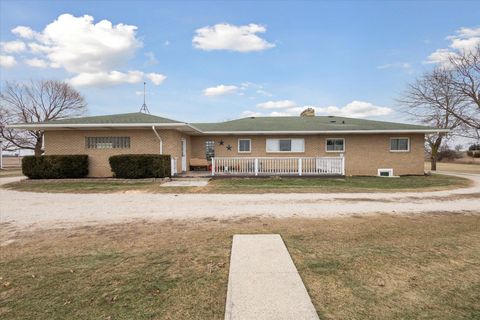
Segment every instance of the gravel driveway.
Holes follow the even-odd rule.
[[[0,189],[0,222],[10,230],[63,227],[104,223],[124,222],[139,219],[178,219],[211,218],[225,219],[252,216],[285,217],[329,217],[381,213],[400,214],[436,212],[473,212],[480,213],[480,175],[470,174],[461,174],[475,181],[474,187],[446,191],[426,192],[372,193],[359,193],[263,194],[155,194],[137,193],[95,194],[73,194],[20,192]],[[15,178],[0,178],[0,184],[11,180]]]

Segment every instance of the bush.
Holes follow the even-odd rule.
[[[461,155],[457,152],[448,148],[444,148],[444,149],[438,152],[437,156],[437,160],[439,161],[446,160],[451,161],[456,159],[461,158]]]
[[[474,144],[470,146],[468,152],[467,150],[467,155],[474,158],[480,158],[480,144]]]
[[[75,178],[82,178],[88,175],[88,155],[47,155],[45,156],[27,156],[22,159],[22,171],[24,175],[31,179],[52,179]]]
[[[141,178],[156,178],[171,177],[171,168],[170,155],[161,155],[149,154],[133,155],[116,155],[109,158],[110,167],[116,178],[140,179]]]

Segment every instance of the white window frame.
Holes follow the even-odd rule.
[[[305,153],[305,139],[303,138],[268,138],[265,140],[266,146],[266,153]],[[302,151],[268,151],[268,141],[270,140],[302,140],[303,142],[302,147],[303,147]]]
[[[325,152],[330,153],[341,153],[345,152],[346,147],[345,144],[345,139],[343,138],[325,138]],[[343,150],[328,150],[327,145],[327,140],[343,140]]]
[[[411,152],[410,151],[410,138],[408,137],[390,137],[389,144],[389,148],[390,152],[399,153]],[[407,150],[392,150],[391,147],[391,141],[394,139],[407,139]]]
[[[251,153],[252,151],[252,143],[251,139],[247,138],[238,138],[237,145],[237,149],[238,153]],[[249,142],[249,151],[240,151],[240,141],[242,140],[248,140]]]
[[[378,168],[377,175],[378,177],[391,177],[395,176],[393,174],[393,169],[391,168],[380,168],[379,170]],[[388,172],[389,174],[389,176],[382,176],[381,173],[382,172]]]

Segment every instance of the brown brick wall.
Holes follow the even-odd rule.
[[[45,131],[45,154],[49,155],[58,154],[87,154],[89,157],[89,176],[94,177],[106,177],[112,175],[108,161],[109,157],[113,155],[124,154],[158,154],[160,150],[159,142],[153,131],[149,130],[77,130]],[[184,137],[187,141],[187,165],[189,158],[189,153],[190,137],[174,130],[157,130],[163,141],[163,154],[167,154],[178,158],[177,170],[181,172],[181,148],[180,139]],[[100,137],[102,136],[130,136],[131,144],[130,149],[87,149],[85,146],[85,137]]]
[[[394,168],[394,175],[405,175],[410,174],[419,175],[424,173],[423,161],[424,157],[424,134],[401,135],[396,134],[388,135],[382,134],[368,135],[360,134],[356,135],[314,135],[304,136],[305,142],[305,153],[266,153],[266,138],[303,138],[299,136],[191,136],[192,146],[191,153],[193,158],[205,158],[205,141],[212,140],[216,141],[215,149],[217,157],[294,157],[339,156],[339,153],[325,152],[325,138],[345,138],[345,167],[347,175],[377,175],[378,168]],[[410,137],[410,152],[390,152],[390,137]],[[238,153],[238,138],[251,139],[252,153]],[[233,150],[227,151],[227,145],[231,145]],[[224,146],[219,145],[220,140],[224,140]]]
[[[395,175],[418,174],[423,174],[424,144],[424,134],[400,135],[393,134],[389,135],[382,134],[370,135],[314,135],[304,136],[305,142],[305,153],[266,153],[266,138],[302,138],[298,136],[188,136],[174,130],[157,130],[163,139],[163,153],[171,155],[178,158],[177,170],[181,172],[181,139],[187,139],[187,170],[188,170],[190,158],[205,158],[205,141],[213,139],[216,143],[216,156],[221,157],[292,157],[339,156],[339,153],[326,153],[325,148],[325,138],[345,138],[345,166],[347,175],[377,175],[378,168],[393,168]],[[45,135],[45,148],[46,154],[88,154],[90,163],[90,176],[95,177],[111,176],[108,159],[111,155],[120,154],[126,154],[159,153],[159,142],[152,130],[135,130],[102,130],[88,131],[84,130],[56,131],[47,131]],[[131,149],[85,149],[85,140],[86,136],[131,136]],[[390,137],[410,137],[410,151],[403,153],[389,152]],[[238,153],[238,138],[248,138],[252,140],[252,153]],[[227,145],[231,145],[233,150],[227,151]],[[224,140],[224,146],[219,145],[220,140]]]

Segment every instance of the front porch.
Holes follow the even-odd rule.
[[[293,176],[341,176],[345,175],[345,159],[342,155],[341,157],[215,157],[211,159],[211,171],[190,171],[182,173],[177,173],[172,170],[172,175],[179,177],[190,177],[223,176],[270,176],[274,175]],[[172,168],[176,168],[176,163],[177,159],[172,158]]]

